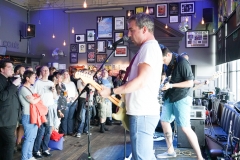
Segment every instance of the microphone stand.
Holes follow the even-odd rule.
[[[90,130],[90,125],[89,120],[90,122],[89,116],[90,112],[89,114],[89,107],[91,106],[88,106],[88,114],[87,112],[88,116],[88,160],[95,160],[93,159],[92,159],[90,151],[90,132],[89,128]],[[113,43],[112,51],[104,61],[98,70],[94,73],[93,78],[95,78],[98,72],[102,69],[104,65],[112,55],[115,52],[117,44],[114,45]],[[69,108],[73,106],[80,97],[86,90],[87,93],[87,97],[90,97],[90,92],[88,92],[89,89],[88,88],[90,84],[88,82],[84,87],[80,94],[78,96],[75,100],[71,105]]]

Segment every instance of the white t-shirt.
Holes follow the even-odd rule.
[[[146,80],[146,85],[142,88],[135,91],[131,93],[126,94],[126,104],[127,114],[130,115],[159,115],[160,113],[160,105],[157,98],[161,80],[162,64],[163,63],[162,56],[162,52],[157,41],[155,40],[149,40],[142,45],[138,52],[138,54],[135,59],[131,68],[128,78],[129,81],[137,77],[138,71],[138,65],[142,63],[146,63],[152,68],[151,72],[152,71],[149,75]]]
[[[34,84],[34,92],[39,94],[41,96],[41,100],[42,100],[44,105],[47,107],[48,107],[55,104],[54,102],[53,93],[51,89],[50,88],[50,87],[54,87],[54,83],[52,81],[48,80],[44,81],[40,79],[38,79]]]
[[[79,89],[80,87],[81,90],[84,89],[85,85],[84,87],[82,80],[80,78],[77,82],[77,88]],[[84,93],[83,91],[83,94],[79,97],[86,98],[87,94],[86,90]]]
[[[69,99],[70,98],[76,98],[74,97],[78,94],[77,89],[75,85],[71,80],[69,83],[64,83],[65,86],[68,94]]]

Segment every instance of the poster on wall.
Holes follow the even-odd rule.
[[[199,31],[187,31],[185,36],[186,40],[185,42],[186,48],[205,48],[209,47],[209,32],[205,30],[203,31],[197,30]]]

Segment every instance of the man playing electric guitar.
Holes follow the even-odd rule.
[[[128,76],[128,82],[125,84],[117,88],[111,89],[102,86],[102,91],[99,91],[100,95],[104,97],[108,97],[113,94],[126,94],[126,105],[127,115],[129,119],[130,141],[131,139],[132,155],[134,160],[155,160],[156,158],[154,154],[153,147],[153,135],[159,119],[160,106],[157,98],[158,92],[160,85],[161,80],[162,62],[162,53],[158,43],[155,39],[154,34],[154,22],[152,18],[148,15],[144,13],[140,13],[135,15],[134,15],[128,19],[128,35],[131,39],[134,44],[140,46],[140,49],[131,62],[129,68],[126,73]]]

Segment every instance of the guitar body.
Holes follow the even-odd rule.
[[[113,113],[112,116],[115,120],[117,120],[121,121],[124,128],[129,131],[129,119],[127,115],[126,114],[126,109],[125,102],[123,101],[121,101],[122,104],[120,105],[116,105],[118,106],[118,110],[117,113]],[[123,94],[121,99],[125,99],[125,94],[124,96]]]

